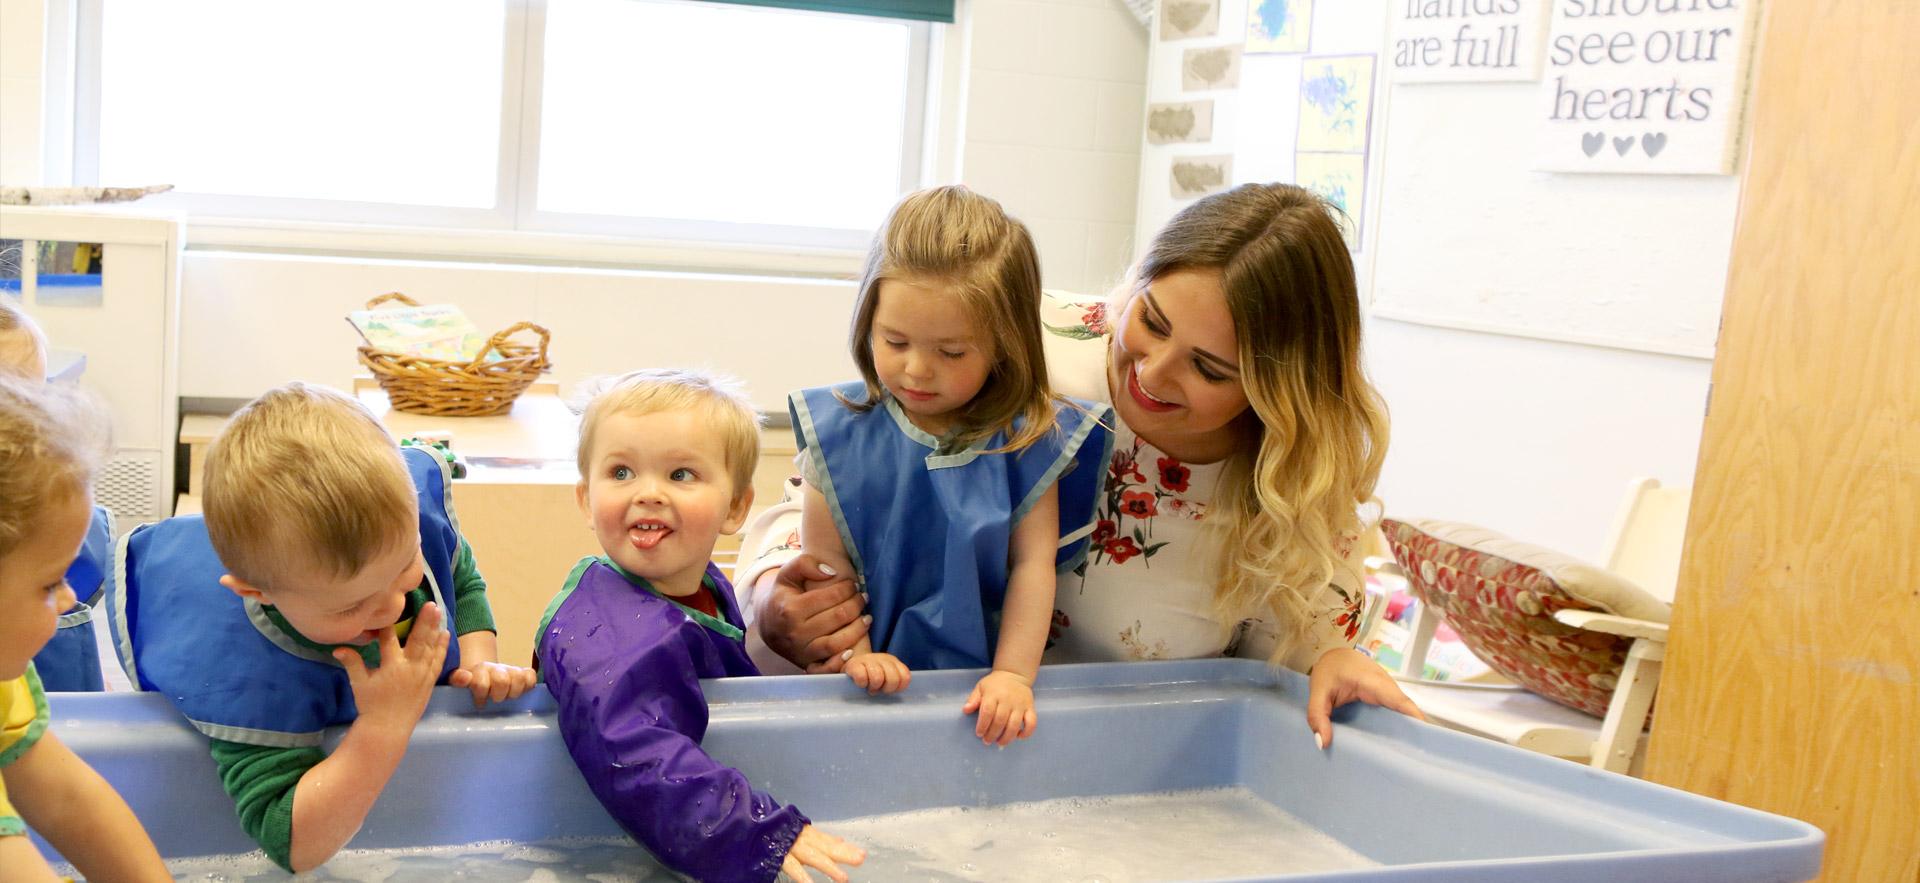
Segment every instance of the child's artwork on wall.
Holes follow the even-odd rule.
[[[1303,60],[1296,148],[1301,151],[1364,153],[1368,141],[1374,59],[1372,55],[1310,57]]]
[[[1241,49],[1236,45],[1189,49],[1184,52],[1182,71],[1182,86],[1185,91],[1199,91],[1235,89],[1239,82]]]
[[[1249,0],[1245,49],[1247,53],[1303,53],[1308,51],[1311,26],[1312,0]]]
[[[1361,250],[1362,211],[1365,203],[1365,180],[1366,154],[1303,152],[1295,154],[1295,183],[1319,195],[1341,211],[1336,216],[1349,249],[1357,253]]]
[[[1149,104],[1147,119],[1147,140],[1151,144],[1206,142],[1212,138],[1213,101],[1209,100]]]
[[[1232,155],[1217,155],[1213,156],[1187,156],[1177,157],[1172,161],[1170,177],[1171,196],[1176,199],[1194,199],[1227,189],[1231,181]]]
[[[1546,51],[1547,71],[1540,88],[1541,115],[1535,168],[1554,171],[1636,173],[1733,174],[1740,150],[1741,124],[1748,93],[1756,0],[1696,0],[1675,4],[1621,3],[1555,4]]]
[[[1389,67],[1396,82],[1530,81],[1539,79],[1548,14],[1548,0],[1494,0],[1461,4],[1458,0],[1397,0],[1389,6],[1393,34],[1389,41]]]
[[[1218,32],[1219,0],[1162,0],[1160,7],[1160,26],[1159,35],[1161,40],[1175,40],[1213,36]]]

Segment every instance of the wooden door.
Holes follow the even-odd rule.
[[[1752,137],[1672,632],[1646,770],[1654,781],[1814,822],[1829,834],[1823,880],[1920,882],[1920,5],[1907,0],[1777,0],[1766,5],[1757,57]]]

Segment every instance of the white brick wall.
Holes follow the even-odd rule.
[[[1146,75],[1147,33],[1120,0],[976,0],[970,5],[971,57],[967,70],[962,182],[999,200],[1034,230],[1047,286],[1095,292],[1119,280],[1130,258],[1138,177]]]

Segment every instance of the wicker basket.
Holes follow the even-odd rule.
[[[522,321],[493,335],[472,361],[464,362],[397,354],[362,345],[358,350],[358,361],[372,373],[387,394],[391,408],[405,412],[441,416],[492,416],[510,411],[514,400],[551,366],[546,356],[550,335],[545,327]],[[393,300],[412,307],[420,304],[400,292],[389,292],[367,302],[368,309]],[[508,337],[527,329],[539,336],[538,346],[507,342]],[[485,359],[489,352],[498,352],[502,358],[492,361]]]

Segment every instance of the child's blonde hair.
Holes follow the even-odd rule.
[[[734,379],[690,369],[642,369],[590,384],[588,401],[582,410],[577,463],[583,482],[589,477],[591,451],[600,424],[605,418],[616,414],[643,415],[662,412],[698,410],[706,417],[706,425],[721,437],[722,448],[736,502],[750,487],[759,452],[761,418]]]
[[[872,243],[858,290],[850,330],[850,349],[867,387],[865,401],[842,401],[857,412],[878,406],[887,395],[875,367],[871,338],[880,285],[886,279],[914,279],[940,282],[959,295],[992,364],[983,388],[962,410],[952,447],[965,447],[1025,418],[1022,426],[1001,450],[1016,451],[1031,445],[1055,426],[1052,393],[1046,371],[1038,313],[1042,287],[1037,253],[1026,225],[1006,214],[998,202],[956,184],[911,193],[896,205]]]
[[[36,367],[44,374],[48,346],[44,334],[35,322],[7,297],[0,297],[0,373],[24,377],[35,372]],[[37,382],[44,380],[44,376],[33,376],[27,378]]]
[[[356,575],[368,562],[419,530],[415,490],[397,446],[374,415],[355,400],[335,390],[293,382],[267,392],[240,409],[208,450],[203,506],[209,536],[226,569],[242,581],[267,589],[291,567],[317,568],[322,575],[338,578]]]
[[[90,494],[93,478],[111,445],[105,414],[95,401],[75,388],[0,376],[0,559],[12,553],[47,508],[75,493]]]

